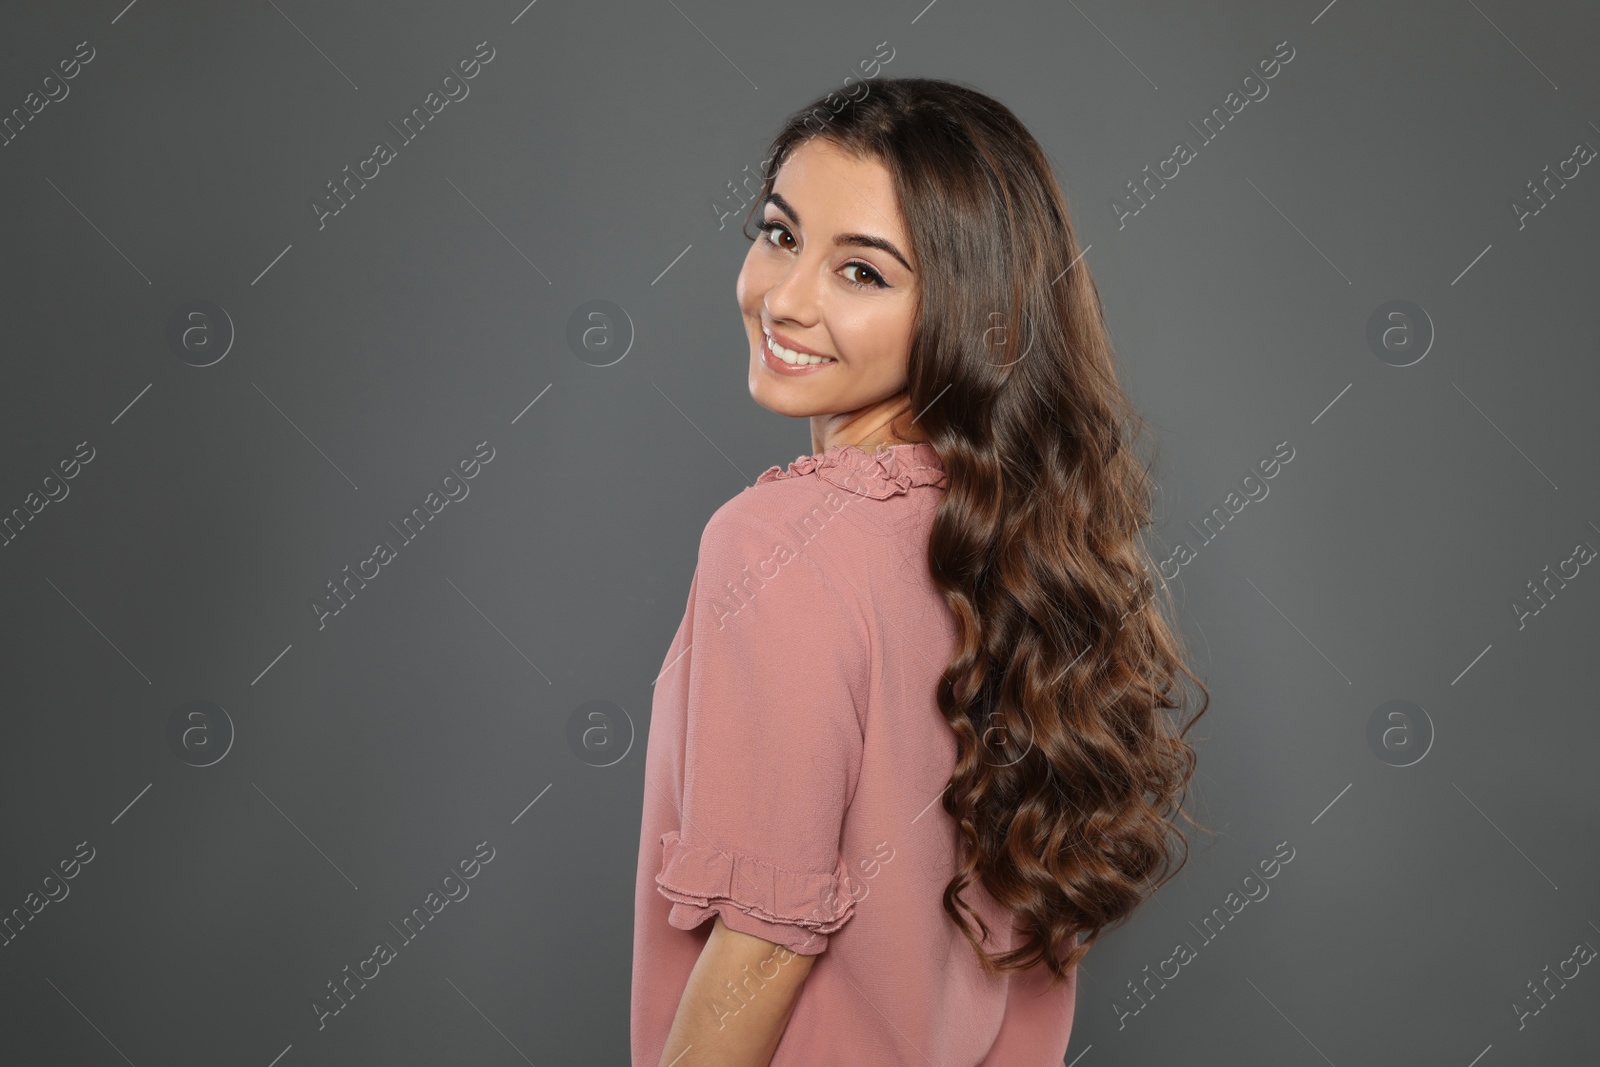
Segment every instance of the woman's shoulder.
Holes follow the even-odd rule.
[[[702,534],[702,554],[709,547],[723,548],[745,544],[754,547],[771,547],[773,537],[808,543],[835,517],[853,506],[863,506],[915,494],[932,494],[946,487],[946,476],[936,450],[928,443],[894,445],[868,453],[855,445],[837,445],[815,454],[801,456],[786,466],[774,465],[715,511]],[[868,527],[852,523],[848,527],[862,531]]]
[[[812,479],[852,494],[872,499],[887,499],[923,487],[944,489],[946,477],[938,452],[930,443],[920,442],[881,447],[870,453],[855,445],[834,445],[819,453],[800,456],[785,467],[774,465],[760,475],[752,489],[775,482]]]

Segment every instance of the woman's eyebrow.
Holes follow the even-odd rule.
[[[835,236],[834,243],[841,246],[854,246],[878,249],[892,256],[904,266],[908,272],[915,273],[908,261],[892,243],[874,235],[855,233],[843,233]],[[762,208],[769,202],[789,216],[797,226],[803,226],[800,216],[788,202],[779,194],[774,192],[766,195],[761,202]]]

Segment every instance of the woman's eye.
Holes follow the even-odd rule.
[[[886,284],[880,275],[871,268],[859,263],[849,263],[845,268],[847,281],[856,286],[863,287],[884,288]],[[868,280],[864,281],[851,277],[851,273],[857,271],[862,272]]]
[[[765,234],[769,242],[780,248],[788,248],[782,242],[784,237],[794,240],[783,225],[774,221],[765,221],[759,227]]]
[[[842,269],[847,283],[857,288],[890,288],[879,272],[863,263],[852,262],[844,265]],[[774,220],[765,220],[757,225],[765,240],[774,247],[786,251],[791,251],[798,245],[793,236],[783,224]],[[785,239],[791,243],[785,244]],[[858,277],[855,272],[861,272]]]

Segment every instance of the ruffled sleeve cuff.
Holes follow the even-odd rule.
[[[662,835],[663,863],[655,879],[659,892],[673,903],[667,922],[676,928],[690,931],[714,915],[721,914],[726,927],[782,945],[805,956],[823,953],[829,935],[838,930],[853,914],[854,899],[845,891],[849,872],[842,859],[832,872],[800,871],[779,867],[742,852],[685,844],[676,829]]]

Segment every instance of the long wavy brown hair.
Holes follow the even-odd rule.
[[[962,863],[943,892],[943,904],[991,974],[1047,965],[1055,981],[1064,980],[1102,933],[1118,926],[1187,862],[1188,846],[1172,815],[1199,826],[1182,807],[1197,757],[1185,736],[1209,703],[1209,692],[1186,663],[1168,589],[1141,538],[1151,519],[1151,480],[1132,448],[1148,428],[1120,387],[1099,298],[1047,157],[1014,113],[991,97],[949,80],[889,78],[861,83],[849,98],[830,93],[793,113],[774,138],[744,228],[745,236],[790,151],[815,136],[889,169],[921,274],[908,374],[908,398],[917,426],[942,459],[948,482],[929,535],[930,572],[958,623],[958,645],[937,687],[936,703],[957,737],[959,756],[943,802],[959,829]],[[1013,916],[1023,941],[1004,955],[985,951],[989,928],[959,894],[976,881]],[[1199,689],[1200,707],[1181,727],[1173,714],[1191,706],[1185,678]]]

